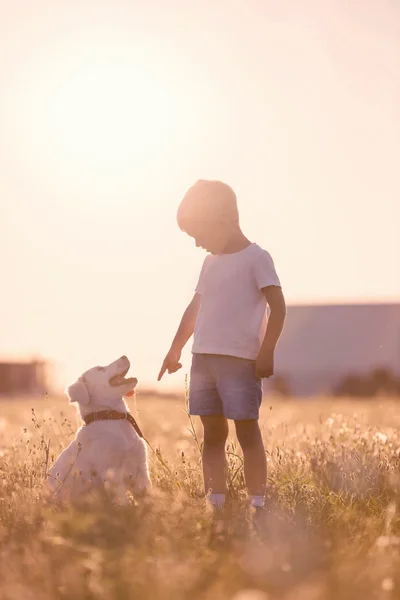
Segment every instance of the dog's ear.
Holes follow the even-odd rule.
[[[82,380],[78,379],[77,381],[66,388],[65,392],[69,398],[71,403],[76,402],[82,404],[88,404],[90,400],[89,394],[86,386]]]

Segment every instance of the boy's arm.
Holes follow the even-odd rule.
[[[266,333],[256,360],[256,376],[260,378],[268,378],[273,375],[274,367],[274,351],[282,331],[286,316],[286,306],[284,297],[281,288],[277,286],[268,286],[261,289],[267,300],[270,310]]]
[[[201,294],[196,293],[183,314],[179,327],[172,343],[171,347],[164,360],[157,379],[159,382],[167,370],[169,374],[174,373],[182,367],[181,363],[179,362],[182,350],[194,331],[195,326],[200,305]]]

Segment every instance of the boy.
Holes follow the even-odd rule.
[[[251,505],[256,509],[263,509],[267,476],[266,457],[258,422],[262,394],[261,379],[272,376],[274,367],[274,350],[282,330],[286,314],[285,302],[271,256],[257,245],[247,240],[240,227],[236,196],[229,186],[219,181],[198,180],[188,191],[179,206],[177,217],[179,227],[195,240],[196,246],[203,248],[210,254],[205,258],[193,299],[186,309],[170,349],[165,358],[158,377],[158,382],[167,370],[170,374],[181,368],[180,359],[182,349],[194,332],[193,355],[190,379],[189,404],[190,414],[200,416],[204,430],[204,441],[202,458],[205,493],[215,509],[222,509],[225,501],[226,475],[225,445],[228,434],[228,419],[234,420],[237,437],[243,451],[245,480],[251,499]],[[266,327],[266,302],[270,308],[270,316]]]

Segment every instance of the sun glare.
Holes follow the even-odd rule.
[[[60,87],[54,89],[48,105],[46,118],[53,140],[57,147],[72,158],[97,166],[124,163],[144,154],[152,153],[163,146],[168,139],[172,121],[172,100],[167,88],[150,73],[129,66],[123,67],[114,64],[106,65],[91,65],[67,77]]]

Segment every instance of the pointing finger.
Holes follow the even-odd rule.
[[[158,376],[157,381],[160,381],[165,373],[167,369],[167,366],[165,361],[164,361]]]

